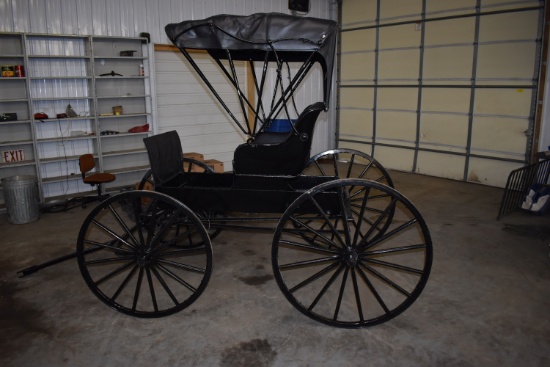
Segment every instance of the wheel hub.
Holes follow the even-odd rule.
[[[350,267],[354,267],[357,263],[359,256],[356,250],[352,249],[353,248],[348,248],[344,253],[343,258],[345,263]]]
[[[143,254],[139,255],[136,262],[139,267],[144,267],[150,263],[152,259],[152,255],[149,253],[145,253],[147,254]]]

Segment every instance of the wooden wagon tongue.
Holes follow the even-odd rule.
[[[194,20],[169,24],[164,28],[170,40],[177,46],[218,101],[241,131],[254,139],[256,135],[264,130],[270,122],[282,113],[291,122],[288,103],[292,100],[297,89],[313,65],[317,62],[321,65],[323,72],[325,110],[329,100],[336,45],[337,23],[330,20],[305,17],[298,17],[276,13],[259,13],[248,16],[218,15],[201,20]],[[198,66],[187,49],[200,49],[208,51],[236,90],[245,121],[240,122]],[[256,92],[257,103],[251,102],[240,87],[235,68],[234,61],[245,61],[250,63]],[[276,80],[272,94],[264,91],[267,85],[269,63],[275,66]],[[295,75],[291,77],[288,63],[302,63]],[[257,72],[254,61],[263,62],[262,72]],[[253,121],[249,121],[247,110],[253,110]],[[284,86],[283,73],[288,73],[288,83]],[[270,106],[262,100],[271,96]],[[226,60],[228,67],[220,60]]]

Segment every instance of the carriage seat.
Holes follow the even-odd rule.
[[[145,146],[146,146],[150,162],[152,172],[155,183],[165,183],[183,172],[183,162],[182,158],[183,154],[181,143],[178,133],[174,130],[148,137],[143,139]]]
[[[296,132],[284,133],[261,132],[257,135],[255,140],[249,143],[239,145],[234,152],[233,169],[236,174],[257,174],[280,175],[296,175],[301,173],[308,159],[309,159],[314,127],[320,112],[324,110],[325,106],[324,102],[317,102],[307,107],[299,116],[294,125]]]

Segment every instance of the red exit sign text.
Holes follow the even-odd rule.
[[[23,149],[16,149],[18,150],[14,150],[2,151],[3,162],[12,162],[23,161],[24,159],[24,153]]]

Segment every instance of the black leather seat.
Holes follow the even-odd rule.
[[[164,133],[145,138],[143,139],[148,153],[152,172],[155,183],[163,184],[183,172],[183,154],[180,137],[176,131],[169,131]]]
[[[263,132],[259,134],[253,142],[244,144],[238,146],[234,153],[233,168],[234,172],[238,174],[286,175],[296,175],[301,173],[310,155],[314,127],[320,112],[324,110],[325,106],[324,102],[317,102],[307,107],[300,115],[295,123],[295,131],[288,133],[281,133]]]

